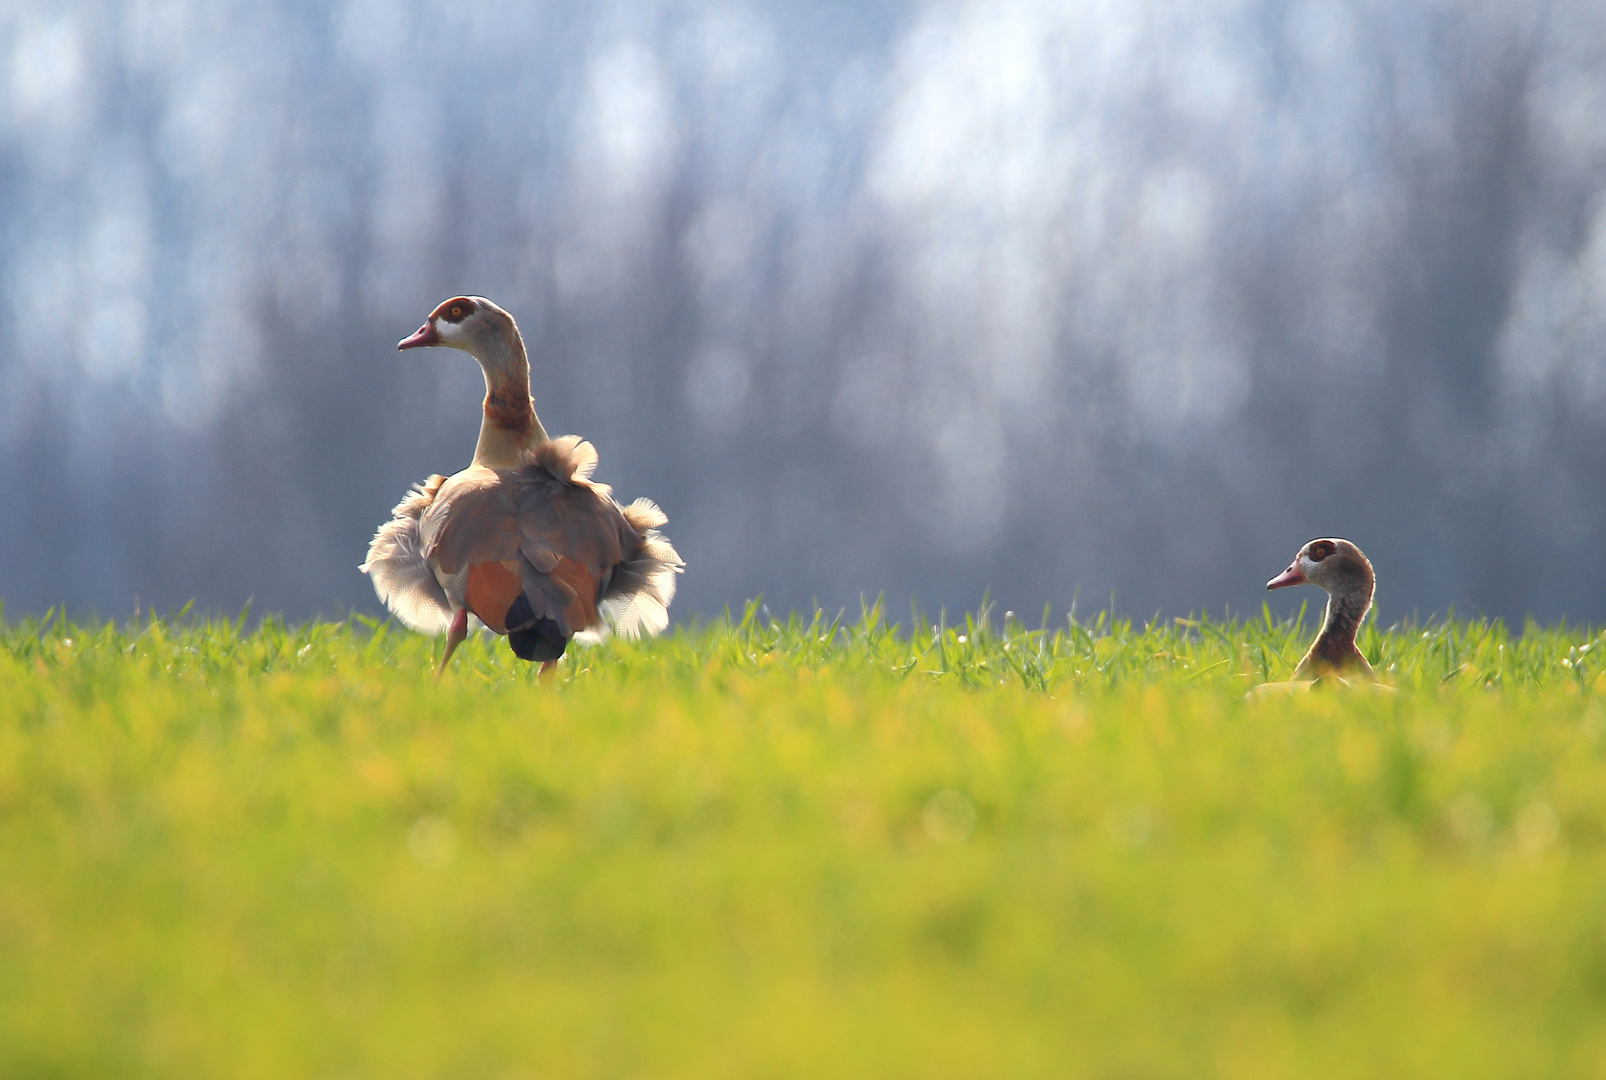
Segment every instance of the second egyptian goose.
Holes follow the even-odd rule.
[[[1269,590],[1306,583],[1318,585],[1328,593],[1328,602],[1322,627],[1316,639],[1295,670],[1294,681],[1314,680],[1328,674],[1375,679],[1371,665],[1355,644],[1357,632],[1371,605],[1375,584],[1373,566],[1356,545],[1344,539],[1324,538],[1313,540],[1303,546],[1287,569],[1266,583]]]
[[[405,625],[422,632],[448,635],[437,677],[465,636],[470,612],[507,641],[519,659],[541,662],[544,675],[577,632],[600,629],[605,618],[621,634],[658,633],[668,624],[667,612],[684,562],[657,529],[667,518],[646,498],[622,507],[611,498],[611,488],[590,480],[598,458],[592,445],[573,435],[550,439],[534,411],[525,346],[512,316],[483,296],[457,296],[438,305],[420,329],[397,344],[400,350],[442,345],[468,352],[482,366],[486,387],[480,431],[471,465],[448,478],[436,474],[410,491],[376,533],[361,569],[370,576],[380,598]]]

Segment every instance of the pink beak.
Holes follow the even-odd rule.
[[[1294,585],[1306,583],[1307,580],[1299,566],[1297,557],[1287,569],[1267,583],[1266,588],[1271,590]]]
[[[439,344],[441,340],[432,320],[424,324],[420,329],[398,343],[398,350],[402,350]]]

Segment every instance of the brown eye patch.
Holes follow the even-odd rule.
[[[1314,562],[1320,562],[1335,552],[1335,545],[1325,541],[1320,541],[1309,544],[1308,557]]]
[[[459,323],[476,310],[476,304],[464,296],[446,301],[437,309],[436,317],[451,323]]]

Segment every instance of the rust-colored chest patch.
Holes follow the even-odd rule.
[[[596,599],[598,580],[585,566],[571,558],[561,557],[556,565],[549,573],[549,577],[574,594],[574,598],[563,610],[564,616],[572,630],[580,630],[591,626],[597,622]]]
[[[468,571],[465,590],[465,606],[492,630],[499,634],[506,634],[505,618],[509,608],[522,593],[523,588],[517,560],[483,562],[472,564]]]

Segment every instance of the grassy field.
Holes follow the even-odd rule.
[[[0,1077],[14,1078],[1104,1077],[1606,1077],[1606,669],[1590,631],[1461,622],[1366,632],[1361,644],[1398,693],[1343,690],[1245,698],[1250,685],[1288,676],[1309,631],[1265,618],[1135,625],[1105,618],[1031,631],[1014,619],[889,628],[877,610],[854,620],[774,621],[752,610],[734,619],[577,652],[543,685],[497,641],[470,639],[441,683],[428,679],[434,643],[363,619],[299,626],[180,619],[128,625],[12,622],[0,634]]]

